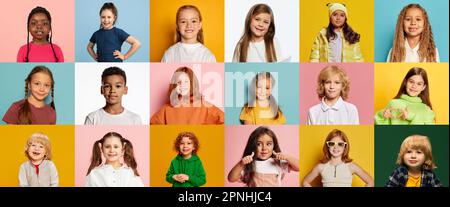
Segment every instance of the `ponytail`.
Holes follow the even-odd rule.
[[[98,166],[102,163],[101,146],[103,144],[104,140],[104,138],[101,139],[96,141],[93,146],[92,150],[92,154],[91,161],[87,174],[88,176],[92,169],[93,169]]]
[[[114,137],[119,138],[123,148],[124,152],[123,158],[125,163],[127,166],[132,168],[135,175],[139,177],[139,174],[137,168],[137,163],[134,154],[132,143],[127,139],[123,137],[119,133],[115,132],[109,132],[104,135],[102,139],[96,141],[93,146],[92,153],[91,161],[87,174],[88,176],[91,171],[91,170],[100,165],[103,163],[102,158],[102,154],[101,149],[103,144],[107,138]]]
[[[137,163],[134,156],[134,152],[132,144],[130,141],[124,138],[121,138],[121,140],[124,146],[124,160],[125,164],[133,169],[135,175],[138,176],[139,176],[139,174],[137,170]]]

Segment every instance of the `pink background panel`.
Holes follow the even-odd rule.
[[[98,125],[94,126],[76,126],[75,135],[75,186],[85,186],[85,177],[90,164],[91,155],[94,142],[102,138],[107,133],[112,131],[120,134],[125,138],[130,140],[133,145],[135,157],[138,164],[138,171],[142,180],[143,180],[145,186],[149,186],[149,177],[150,173],[149,164],[150,163],[149,158],[150,153],[149,148],[149,126],[101,126]]]
[[[359,115],[360,124],[373,124],[374,83],[373,82],[374,72],[372,63],[342,63],[340,64],[336,64],[345,70],[350,80],[350,89],[347,101],[353,104],[357,107]],[[316,92],[317,79],[320,72],[323,68],[330,64],[324,63],[307,63],[303,64],[300,64],[300,119],[301,124],[307,124],[307,117],[309,108],[321,102]]]
[[[218,107],[223,111],[224,99],[224,63],[191,64],[155,63],[150,63],[150,114],[151,116],[163,106],[167,100],[167,93],[171,78],[175,70],[184,66],[192,68],[199,82],[200,91],[204,96],[206,100]]]
[[[242,159],[242,155],[250,135],[258,126],[240,125],[227,125],[225,128],[225,170],[224,174],[225,182],[225,186],[230,187],[238,187],[245,186],[245,184],[238,182],[232,183],[228,182],[227,178],[228,174],[233,167],[237,163]],[[267,127],[270,129],[276,134],[282,153],[290,155],[298,159],[299,157],[299,129],[297,125],[280,125],[276,126],[272,125]],[[289,172],[291,173],[287,173],[282,181],[282,187],[299,187],[299,173],[294,171]]]
[[[65,62],[74,62],[74,0],[67,0],[61,3],[61,0],[21,0],[2,4],[2,12],[0,12],[0,17],[4,31],[0,33],[1,48],[0,53],[0,62],[16,62],[18,50],[21,46],[26,44],[27,38],[27,18],[32,9],[38,6],[46,8],[50,13],[52,20],[52,29],[53,33],[52,38],[52,42],[60,46],[63,52]],[[30,34],[30,41],[32,40],[32,36]]]

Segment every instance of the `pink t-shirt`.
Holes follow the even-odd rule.
[[[47,125],[56,124],[56,113],[54,109],[48,105],[43,106],[45,107],[38,108],[34,106],[31,104],[29,104],[31,112],[32,117],[31,118],[31,124],[36,124]],[[19,110],[25,102],[25,98],[21,100],[16,102],[11,105],[11,106],[5,114],[2,120],[7,123],[10,124],[19,124]]]
[[[56,60],[53,52],[50,43],[42,45],[35,44],[31,42],[30,43],[30,50],[28,56],[28,62],[56,62]],[[18,53],[17,56],[17,62],[24,62],[26,61],[27,51],[27,43],[20,48]],[[59,46],[53,43],[53,47],[57,58],[58,58],[58,62],[64,62],[64,59],[62,51]]]

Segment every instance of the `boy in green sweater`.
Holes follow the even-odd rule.
[[[200,158],[196,155],[199,148],[199,142],[196,136],[191,132],[182,132],[178,134],[178,135],[174,143],[174,149],[179,153],[171,162],[170,166],[166,175],[166,181],[172,184],[173,187],[198,187],[204,185],[206,182],[206,175]]]

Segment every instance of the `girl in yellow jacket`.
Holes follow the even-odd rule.
[[[356,33],[347,23],[348,15],[345,5],[340,3],[330,3],[326,5],[329,7],[329,16],[330,18],[328,27],[322,29],[316,37],[311,50],[310,58],[310,62],[362,62],[364,61],[359,44],[360,34]]]

